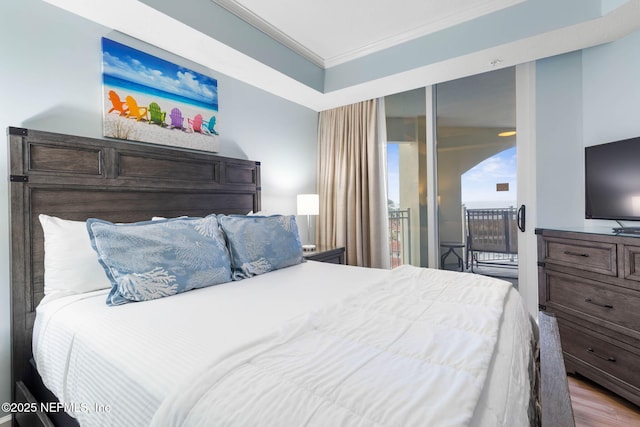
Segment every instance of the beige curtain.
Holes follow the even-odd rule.
[[[321,245],[346,247],[346,264],[389,269],[386,175],[386,132],[384,114],[384,99],[372,100],[321,112],[319,122],[318,161],[318,191],[320,202],[320,211],[316,233],[316,241]]]

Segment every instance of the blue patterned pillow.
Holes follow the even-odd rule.
[[[231,267],[229,254],[215,214],[202,218],[178,218],[117,225],[109,222],[97,219],[87,219],[87,226],[93,247],[112,284],[112,288],[107,299],[107,305],[119,305],[134,301],[144,301],[172,295],[194,289],[231,281]]]
[[[219,222],[226,236],[231,257],[233,272],[232,276],[235,281],[301,263],[303,259],[302,245],[299,238],[297,225],[294,216],[271,216],[267,217],[255,216],[229,216],[219,215]]]

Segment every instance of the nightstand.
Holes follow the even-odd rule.
[[[329,263],[341,264],[345,263],[345,247],[328,247],[318,246],[315,251],[304,252],[303,255],[305,259],[310,260]]]

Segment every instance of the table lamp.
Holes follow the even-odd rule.
[[[319,215],[319,196],[316,194],[299,194],[297,197],[297,215],[307,215],[307,244],[302,245],[304,251],[315,251],[316,245],[312,243],[311,232],[310,215]]]

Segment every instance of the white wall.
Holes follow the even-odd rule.
[[[1,2],[3,21],[0,30],[0,126],[2,130],[0,156],[0,402],[10,401],[10,341],[8,179],[5,128],[12,126],[100,138],[102,130],[101,113],[101,37],[105,36],[218,79],[220,105],[219,128],[221,134],[220,155],[262,161],[263,209],[288,213],[295,213],[295,197],[297,193],[316,192],[316,176],[317,113],[180,58],[77,17],[38,0]]]

